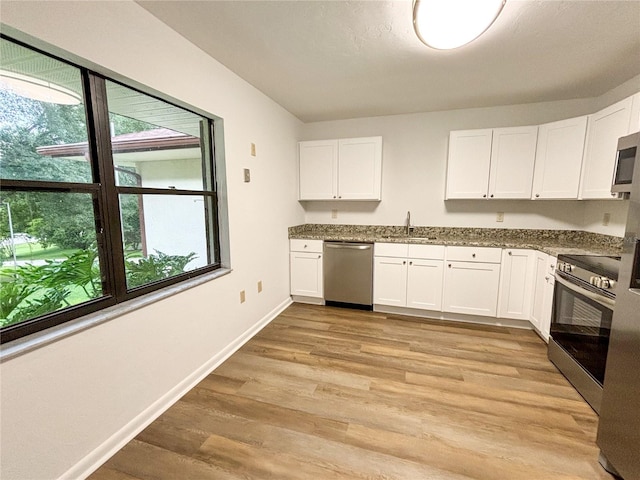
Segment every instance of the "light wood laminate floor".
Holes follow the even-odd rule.
[[[546,346],[533,331],[431,320],[295,303],[134,439],[89,478],[93,480],[202,479],[342,479],[527,480],[612,479],[597,463],[598,450],[595,444],[598,417],[546,358]]]

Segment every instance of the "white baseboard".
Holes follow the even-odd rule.
[[[60,480],[71,480],[84,479],[96,470],[184,395],[208,375],[289,306],[293,303],[290,296],[266,315],[258,322],[238,337],[225,348],[151,405],[85,457],[59,477]]]

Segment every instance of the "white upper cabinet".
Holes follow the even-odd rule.
[[[338,198],[345,200],[381,200],[381,181],[382,137],[368,137],[364,138],[341,139],[338,143],[338,179],[337,186]]]
[[[521,127],[479,130],[455,131],[450,132],[449,152],[447,172],[446,199],[507,198],[530,198],[537,137],[537,126]]]
[[[587,116],[584,116],[546,124],[539,126],[532,194],[532,199],[577,199],[578,195],[580,175],[582,165],[587,124]]]
[[[630,97],[589,116],[587,140],[583,165],[580,192],[580,199],[596,199],[611,198],[617,196],[611,194],[611,187],[617,147],[619,137],[627,135],[632,127],[632,110],[634,97]]]
[[[449,139],[449,150],[447,170],[446,199],[469,199],[486,198],[488,187],[488,182],[490,167],[492,136],[492,129],[483,130],[451,131]]]
[[[529,199],[531,194],[538,129],[537,125],[528,127],[506,128],[494,129],[491,153],[491,162],[488,193],[490,198],[515,199]]]
[[[632,98],[631,117],[629,133],[632,133],[640,131],[640,92],[630,97]]]
[[[302,200],[306,199],[327,200],[336,198],[337,194],[337,173],[338,144],[337,140],[327,140],[323,141],[311,141],[299,143],[299,198]]]
[[[299,200],[381,200],[382,150],[382,137],[366,137],[346,139],[299,142]]]

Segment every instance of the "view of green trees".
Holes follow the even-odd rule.
[[[96,243],[95,205],[92,196],[86,193],[0,191],[0,263],[7,262],[0,270],[0,328],[101,296],[102,286]],[[88,142],[84,105],[62,105],[36,101],[14,94],[10,90],[0,89],[0,178],[4,180],[40,180],[61,182],[88,183],[93,181],[90,162],[83,158],[73,159],[44,156],[37,153],[37,147]],[[139,250],[141,243],[139,206],[136,195],[122,196],[120,205],[126,256],[127,286],[131,288],[181,273],[195,255],[171,256],[158,251],[143,259]],[[9,226],[9,207],[11,212],[14,233],[27,234],[32,241],[27,246],[31,249],[34,244],[44,253],[44,261],[32,262],[16,266],[9,262],[13,255]],[[127,133],[149,130],[157,127],[137,120],[113,114],[110,119],[116,132]],[[119,185],[136,185],[136,177],[131,167],[117,168]],[[58,253],[46,256],[47,251]]]

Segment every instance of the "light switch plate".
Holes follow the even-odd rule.
[[[496,222],[504,222],[504,212],[498,212],[497,211]]]
[[[256,156],[256,147],[255,143],[251,143],[251,147],[250,152],[251,152],[251,156]]]
[[[250,169],[244,169],[244,181],[245,183],[249,183],[251,181],[250,176]]]
[[[246,295],[245,290],[241,290],[240,293],[240,303],[244,303],[246,299]]]

